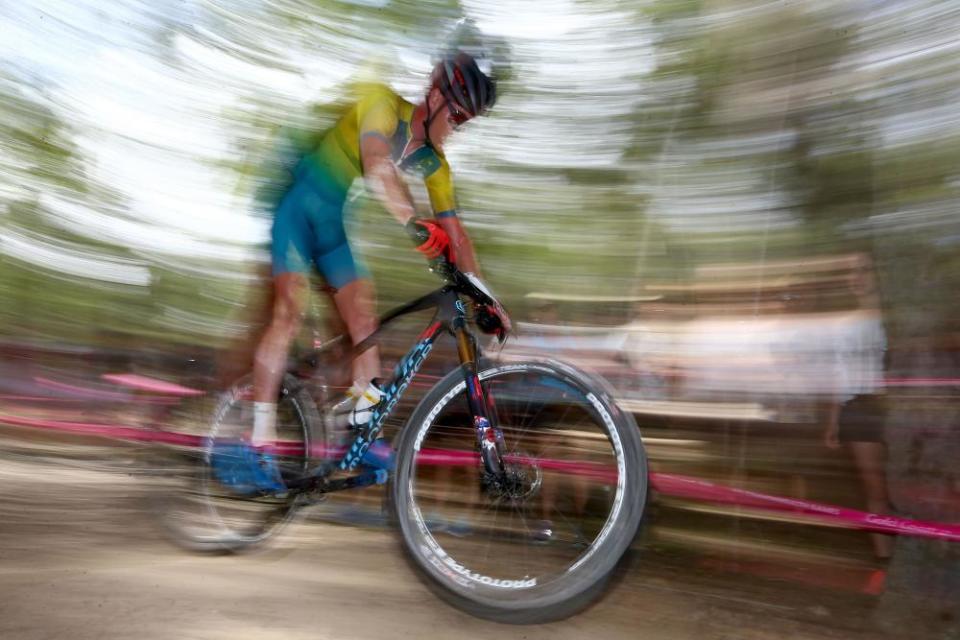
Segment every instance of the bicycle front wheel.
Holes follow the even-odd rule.
[[[416,568],[442,598],[471,614],[502,622],[522,624],[556,620],[572,615],[599,595],[637,533],[647,495],[647,464],[639,432],[631,416],[619,410],[602,382],[572,367],[552,360],[483,366],[479,376],[502,432],[507,473],[499,482],[483,476],[473,421],[466,400],[467,388],[459,370],[447,376],[428,393],[413,414],[398,442],[398,465],[392,498],[403,542]]]

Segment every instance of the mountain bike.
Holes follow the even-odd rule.
[[[335,404],[321,364],[330,355],[341,364],[370,345],[377,335],[350,349],[343,337],[326,342],[293,363],[283,378],[278,399],[277,440],[273,450],[288,491],[282,495],[239,494],[218,480],[210,465],[221,443],[239,441],[251,428],[252,381],[249,375],[217,398],[205,432],[197,436],[196,447],[181,447],[187,470],[164,495],[164,522],[180,544],[199,551],[236,552],[254,547],[278,533],[302,507],[318,502],[330,493],[388,482],[387,507],[411,565],[431,589],[447,602],[473,615],[501,622],[522,624],[557,620],[571,615],[599,597],[638,531],[647,498],[647,462],[639,430],[631,415],[619,410],[605,382],[567,364],[549,359],[499,363],[484,358],[469,324],[478,320],[468,312],[493,301],[481,283],[448,263],[440,270],[446,282],[442,287],[381,317],[380,328],[409,313],[434,308],[432,320],[397,364],[369,423],[360,430],[339,428],[329,408]],[[443,333],[454,337],[460,364],[426,392],[395,437],[396,467],[392,474],[358,464]]]

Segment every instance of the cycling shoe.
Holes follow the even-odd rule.
[[[396,451],[382,438],[377,438],[362,456],[360,461],[363,466],[377,470],[391,471],[395,469],[396,463]]]
[[[245,496],[258,493],[281,494],[287,490],[280,473],[275,457],[269,453],[245,443],[234,443],[215,444],[211,457],[211,465],[216,479],[235,492]]]

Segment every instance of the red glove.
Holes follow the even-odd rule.
[[[421,252],[428,260],[433,260],[442,256],[452,263],[451,246],[449,235],[439,225],[432,221],[412,219],[406,223],[405,228],[408,234],[414,242],[417,250]]]

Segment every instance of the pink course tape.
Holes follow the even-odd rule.
[[[774,496],[748,490],[728,487],[689,477],[659,473],[651,473],[651,483],[656,490],[669,496],[716,503],[731,504],[768,510],[800,513],[814,516],[824,524],[887,533],[960,541],[960,525],[934,523],[860,511],[798,499]]]
[[[662,494],[678,498],[747,507],[770,511],[798,513],[811,516],[821,524],[826,525],[960,542],[960,525],[929,522],[866,512],[798,499],[770,495],[744,489],[733,488],[686,476],[652,472],[649,477],[653,488]],[[0,423],[127,440],[155,442],[180,446],[197,447],[202,446],[203,438],[195,435],[105,424],[44,420],[6,415],[0,415]],[[513,456],[512,462],[536,464],[543,469],[590,477],[608,483],[616,483],[616,470],[608,466],[585,462],[570,462],[550,459]],[[426,449],[419,452],[418,461],[425,464],[443,466],[466,466],[476,464],[478,458],[476,453],[468,451]],[[300,453],[303,447],[298,444],[280,442],[274,448],[278,453],[290,455]],[[314,456],[335,455],[342,451],[337,449],[313,449]]]
[[[141,428],[95,423],[87,423],[37,419],[6,415],[0,415],[0,423],[17,426],[47,429],[81,435],[88,435],[123,440],[154,442],[183,446],[197,447],[203,442],[201,437],[170,432],[146,430]]]
[[[101,378],[120,385],[135,389],[157,393],[184,397],[203,395],[203,391],[135,374],[104,374]]]

